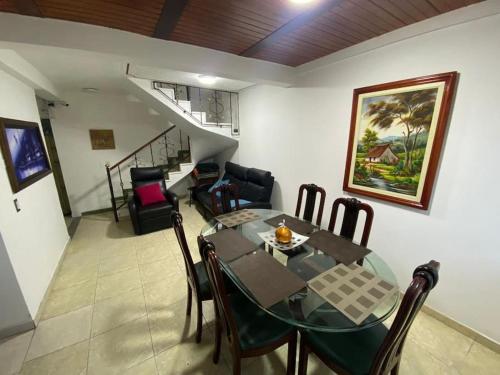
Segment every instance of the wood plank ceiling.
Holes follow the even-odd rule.
[[[148,36],[185,43],[292,66],[296,66],[413,23],[478,2],[483,0],[313,0],[308,4],[297,5],[288,0],[101,0],[67,1],[63,0],[0,0],[0,11],[85,23],[124,30]]]

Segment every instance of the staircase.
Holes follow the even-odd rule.
[[[152,81],[152,87],[165,96],[165,98],[182,109],[184,113],[190,116],[193,121],[204,127],[225,127],[231,129],[231,135],[235,136],[239,135],[238,111],[238,93],[220,90],[215,90],[166,82]]]
[[[127,156],[115,164],[106,166],[106,170],[115,222],[119,222],[119,210],[126,205],[132,194],[132,189],[131,182],[127,179],[130,174],[130,168],[135,167],[157,167],[162,168],[168,188],[178,182],[192,171],[193,167],[191,160],[191,138],[173,125],[165,131],[161,133],[156,137],[135,150]]]
[[[126,70],[126,80],[130,93],[157,112],[169,123],[173,126],[133,152],[125,158],[117,163],[106,167],[113,211],[115,216],[115,221],[119,221],[119,211],[121,207],[125,206],[131,194],[131,188],[130,181],[124,181],[123,176],[129,176],[130,167],[138,166],[159,166],[163,169],[168,189],[189,175],[196,163],[214,157],[229,148],[236,147],[238,143],[239,129],[239,122],[238,93],[220,90],[216,90],[148,79],[139,77],[131,73],[130,63]]]

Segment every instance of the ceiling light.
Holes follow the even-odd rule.
[[[289,0],[293,3],[298,4],[305,4],[310,2],[314,0]]]
[[[94,94],[99,92],[99,89],[97,88],[89,87],[85,87],[87,88],[82,88],[82,91],[86,93],[89,93]]]
[[[199,75],[197,78],[201,83],[209,85],[213,84],[217,81],[217,77],[208,75]]]

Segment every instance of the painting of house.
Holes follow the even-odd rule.
[[[370,149],[368,153],[366,154],[365,161],[369,162],[391,164],[395,165],[399,162],[399,158],[392,150],[390,144],[380,144]]]

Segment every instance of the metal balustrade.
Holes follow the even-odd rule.
[[[119,221],[118,210],[126,205],[132,192],[132,187],[130,181],[124,181],[124,173],[126,170],[128,176],[131,167],[159,167],[164,171],[165,179],[169,180],[169,173],[180,171],[181,164],[191,162],[191,154],[190,137],[184,134],[180,131],[174,134],[172,131],[177,126],[173,125],[171,127],[137,149],[113,165],[106,164],[106,170],[111,199],[111,203],[115,221]],[[120,187],[121,195],[116,197],[114,187],[117,183]]]
[[[195,122],[201,126],[226,127],[231,127],[231,135],[239,135],[239,112],[238,93],[229,91],[210,89],[167,82],[153,81],[153,88],[163,95],[167,99],[178,107]]]

